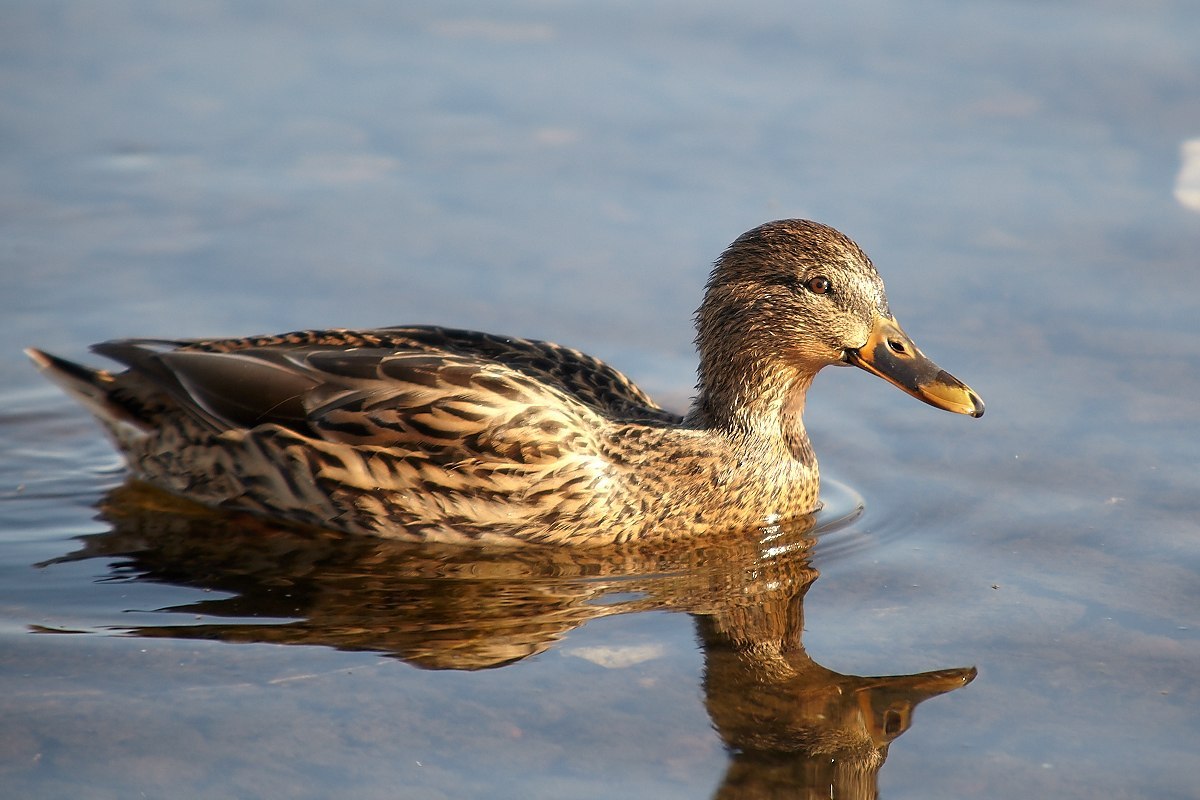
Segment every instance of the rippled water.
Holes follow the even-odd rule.
[[[1200,778],[1200,508],[1200,339],[1194,319],[1200,281],[1200,7],[1182,0],[1145,4],[861,0],[853,3],[649,4],[336,4],[35,3],[0,7],[0,328],[0,600],[0,783],[12,797],[873,797],[1196,797]],[[821,529],[662,551],[486,553],[305,534],[197,509],[132,485],[95,424],[20,357],[28,344],[82,359],[89,342],[132,335],[233,335],[312,327],[434,322],[557,340],[612,361],[668,405],[685,406],[694,379],[690,319],[712,259],[743,229],[779,216],[813,217],[845,229],[875,258],[899,319],[924,350],[986,398],[989,413],[978,422],[933,411],[856,369],[820,375],[806,417],[829,484]]]

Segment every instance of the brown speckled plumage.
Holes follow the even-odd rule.
[[[983,405],[973,393],[924,358],[891,319],[881,281],[867,257],[843,234],[815,222],[786,220],[757,227],[734,242],[716,263],[698,313],[699,393],[685,418],[663,410],[622,374],[585,354],[549,343],[434,327],[312,331],[224,340],[119,340],[93,348],[129,368],[120,374],[93,370],[32,350],[37,364],[84,401],[106,426],[138,478],[203,503],[339,530],[405,539],[449,541],[528,541],[588,544],[692,536],[721,529],[742,529],[809,513],[818,505],[818,468],[802,423],[805,393],[820,367],[852,362],[945,409],[979,415]]]

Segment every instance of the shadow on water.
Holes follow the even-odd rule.
[[[549,649],[570,630],[599,617],[649,610],[683,611],[694,618],[705,661],[703,686],[707,711],[731,757],[717,798],[814,797],[873,798],[890,743],[911,726],[914,707],[928,698],[962,687],[976,677],[974,668],[947,669],[912,675],[861,677],[833,672],[809,658],[802,643],[804,596],[819,575],[809,559],[818,537],[851,519],[811,519],[792,527],[690,547],[486,550],[411,544],[280,527],[260,520],[208,511],[133,483],[109,493],[100,514],[114,529],[82,538],[82,548],[47,564],[98,558],[110,560],[110,578],[164,583],[229,593],[223,597],[159,610],[222,622],[121,628],[133,636],[310,645],[381,653],[427,670],[474,670],[503,667]]]

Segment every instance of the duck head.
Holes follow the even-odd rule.
[[[898,324],[889,309],[883,283],[868,257],[852,240],[831,227],[805,220],[783,220],[764,224],[740,236],[718,259],[708,282],[703,303],[697,313],[697,344],[700,354],[700,401],[709,408],[753,405],[755,396],[791,395],[790,405],[803,407],[803,393],[818,370],[829,365],[854,365],[882,378],[919,399],[943,410],[980,417],[985,405],[976,393],[927,358]]]

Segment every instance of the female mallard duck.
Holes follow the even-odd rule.
[[[883,283],[867,256],[846,235],[811,221],[785,220],[765,224],[739,237],[716,261],[697,315],[698,393],[686,417],[663,410],[621,373],[592,357],[551,343],[425,326],[303,332],[225,340],[117,340],[92,349],[129,367],[122,373],[94,370],[32,349],[34,362],[97,414],[139,479],[202,503],[345,531],[405,539],[453,541],[526,541],[579,544],[674,538],[725,529],[743,529],[811,513],[818,505],[818,467],[801,419],[807,390],[820,368],[853,363],[938,408],[979,417],[985,408],[977,394],[926,358],[896,323],[888,308]]]

